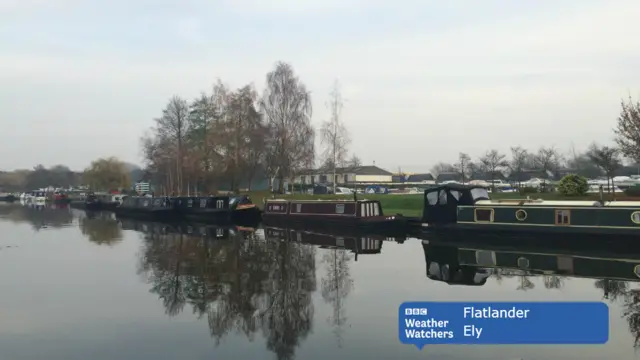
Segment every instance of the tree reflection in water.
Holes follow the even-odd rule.
[[[622,317],[626,320],[630,332],[634,339],[634,348],[638,349],[640,346],[640,289],[634,289],[630,288],[630,283],[625,281],[604,279],[600,279],[594,282],[595,287],[603,291],[603,298],[611,302],[619,301],[622,306]]]
[[[122,232],[113,214],[108,212],[96,213],[87,212],[85,217],[79,217],[78,222],[81,233],[85,236],[92,242],[99,245],[105,245],[112,246],[122,241]]]
[[[348,250],[344,249],[331,249],[323,254],[322,260],[327,271],[325,276],[321,281],[321,290],[323,299],[332,306],[333,310],[332,316],[329,317],[329,321],[334,328],[333,332],[338,341],[338,346],[342,348],[342,338],[343,326],[347,320],[344,307],[344,301],[354,286],[354,282],[350,275],[350,261],[352,260]]]
[[[251,232],[238,232],[235,239],[217,240],[180,234],[144,234],[144,244],[140,254],[139,272],[152,286],[150,291],[157,294],[163,302],[167,316],[173,316],[181,312],[187,304],[197,316],[207,318],[211,334],[218,345],[230,332],[240,333],[252,340],[259,330],[266,339],[267,348],[276,354],[278,359],[294,359],[296,346],[309,334],[312,327],[313,311],[311,295],[316,289],[315,248],[300,243],[267,241]]]

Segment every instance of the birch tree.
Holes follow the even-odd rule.
[[[336,175],[338,167],[342,167],[347,163],[348,147],[350,143],[350,139],[348,131],[344,125],[341,118],[343,106],[343,99],[341,93],[339,81],[335,81],[332,89],[330,93],[330,99],[328,104],[331,114],[330,120],[323,123],[321,130],[322,145],[324,146],[323,156],[325,163],[329,165],[333,175],[332,179],[333,187],[333,194],[336,190]]]

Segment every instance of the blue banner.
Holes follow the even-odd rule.
[[[415,345],[421,349],[424,345],[435,344],[602,344],[608,342],[609,332],[609,307],[602,302],[421,302],[406,302],[399,307],[399,338],[402,343]]]

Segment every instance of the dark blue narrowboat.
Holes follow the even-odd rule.
[[[161,221],[174,220],[177,214],[172,199],[165,197],[127,197],[123,199],[122,203],[115,207],[114,211],[118,217],[138,217]]]
[[[179,197],[174,199],[175,208],[177,213],[189,220],[200,222],[221,222],[248,223],[259,222],[260,218],[260,213],[258,208],[251,201],[249,197],[245,195],[239,196],[217,196],[195,197]]]

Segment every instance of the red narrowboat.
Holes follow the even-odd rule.
[[[265,202],[263,213],[263,223],[268,224],[277,224],[288,225],[300,224],[317,228],[321,226],[353,226],[369,230],[399,232],[406,232],[408,223],[407,218],[401,215],[385,215],[379,201],[375,200],[288,200],[272,199]]]

